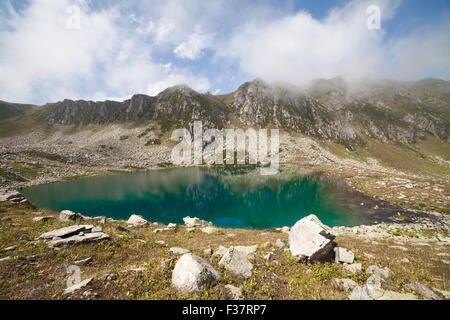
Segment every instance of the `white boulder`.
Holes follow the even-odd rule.
[[[321,221],[314,215],[312,214],[298,221],[291,229],[289,233],[289,242],[291,254],[299,258],[308,262],[326,260],[332,256],[335,236],[332,232],[330,228],[321,223]]]
[[[177,261],[172,274],[172,285],[178,290],[183,293],[187,293],[201,290],[208,287],[221,278],[219,274],[211,265],[201,258],[190,253],[186,253]]]

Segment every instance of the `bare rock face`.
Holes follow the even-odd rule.
[[[331,258],[333,254],[333,248],[334,246],[333,241],[335,237],[330,228],[321,223],[321,221],[314,215],[312,214],[298,221],[291,229],[289,233],[289,242],[291,254],[306,262],[323,261]]]
[[[178,290],[183,293],[187,293],[204,289],[212,285],[221,278],[219,274],[211,265],[201,258],[190,253],[186,253],[177,261],[172,274],[172,285]]]

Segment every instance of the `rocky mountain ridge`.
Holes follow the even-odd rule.
[[[450,142],[450,82],[436,79],[427,79],[415,82],[397,82],[385,80],[364,80],[354,86],[340,77],[329,80],[317,80],[307,87],[301,88],[285,83],[270,84],[258,79],[243,84],[235,92],[225,95],[201,94],[184,85],[178,85],[167,89],[153,97],[142,94],[137,94],[122,102],[112,101],[103,101],[65,100],[40,106],[14,104],[5,102],[0,103],[0,123],[15,121],[19,124],[21,119],[26,116],[33,122],[64,126],[71,125],[81,126],[91,124],[101,125],[111,123],[156,121],[165,129],[191,125],[194,120],[200,120],[208,127],[222,128],[230,125],[233,119],[238,119],[239,125],[255,127],[275,127],[293,131],[317,138],[350,145],[363,143],[368,139],[375,139],[383,141],[392,141],[404,144],[416,142],[427,135],[432,135],[443,141]]]

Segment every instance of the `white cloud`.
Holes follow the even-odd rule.
[[[273,81],[280,80],[300,84],[318,77],[328,78],[340,75],[357,76],[376,74],[378,69],[384,58],[383,45],[384,31],[368,30],[366,26],[367,15],[366,10],[368,4],[360,1],[348,3],[345,7],[332,10],[324,20],[316,20],[308,12],[301,12],[268,22],[250,23],[241,28],[232,36],[224,55],[236,58],[239,62],[241,69],[254,76]],[[391,17],[396,7],[394,1],[385,1],[380,4],[383,19]]]
[[[202,33],[201,27],[197,26],[195,32],[189,36],[187,40],[176,47],[173,52],[176,56],[180,58],[189,59],[193,60],[198,59],[203,55],[202,51],[206,48],[211,45],[212,35]]]
[[[185,70],[172,67],[170,63],[155,62],[151,56],[154,46],[154,42],[143,41],[132,26],[123,24],[121,8],[115,6],[99,11],[91,10],[84,0],[78,0],[77,4],[81,7],[81,29],[71,29],[67,27],[67,8],[74,3],[68,0],[51,1],[47,0],[34,0],[22,11],[16,12],[11,5],[5,5],[0,13],[1,24],[0,29],[0,100],[28,103],[43,103],[67,98],[72,99],[92,99],[98,97],[125,97],[135,93],[146,93],[151,83],[158,83],[166,78],[183,80],[189,85],[194,85],[203,90],[210,84],[202,78],[194,76]],[[152,31],[157,39],[164,36],[172,27],[170,21],[161,17],[159,24]]]
[[[213,1],[187,0],[169,0],[110,2],[98,10],[90,0],[31,0],[17,12],[8,0],[4,0],[0,7],[0,100],[31,103],[43,103],[67,98],[76,99],[99,99],[105,97],[128,97],[135,93],[156,94],[168,86],[184,83],[202,92],[219,86],[226,92],[231,83],[235,84],[243,79],[259,77],[269,81],[288,81],[297,85],[318,77],[330,78],[339,75],[354,77],[383,77],[410,80],[432,75],[450,79],[449,41],[450,20],[421,29],[411,30],[408,35],[385,34],[388,30],[370,30],[366,29],[367,5],[376,3],[381,7],[382,29],[389,19],[395,19],[400,0],[353,1],[342,7],[333,9],[323,19],[318,19],[303,11],[293,13],[289,8],[263,1],[258,3],[242,0]],[[67,8],[75,3],[81,7],[81,29],[67,29]],[[204,54],[206,49],[213,53],[212,57]]]

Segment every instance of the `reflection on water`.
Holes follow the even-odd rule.
[[[351,208],[336,186],[323,178],[312,175],[303,176],[285,172],[272,176],[261,176],[258,170],[246,168],[176,168],[172,169],[122,174],[64,182],[33,187],[23,191],[29,200],[40,207],[59,211],[67,209],[91,216],[103,215],[117,219],[127,219],[132,213],[142,215],[150,221],[182,223],[182,218],[189,215],[212,221],[215,225],[227,227],[241,227],[264,228],[291,225],[301,218],[313,212],[327,225],[352,225],[358,222],[357,215],[353,214]]]

